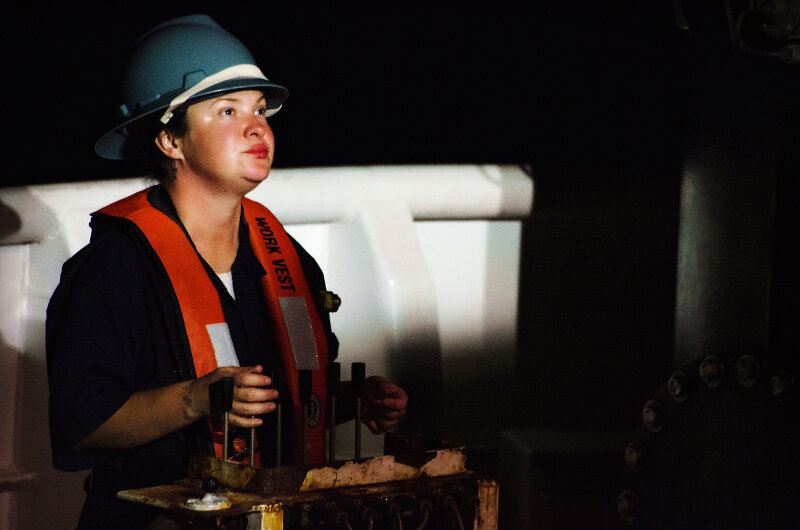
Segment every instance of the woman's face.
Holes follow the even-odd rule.
[[[255,90],[246,90],[224,94],[218,97],[193,104],[187,108],[188,134],[175,139],[179,155],[177,161],[177,178],[197,177],[213,188],[243,195],[253,189],[268,177],[274,156],[274,136],[265,118],[266,104],[262,92]]]

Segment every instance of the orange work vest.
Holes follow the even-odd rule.
[[[271,325],[278,346],[292,405],[293,463],[302,465],[303,410],[299,397],[298,369],[312,369],[312,400],[316,406],[308,422],[307,449],[308,465],[324,463],[325,407],[319,405],[324,403],[328,352],[325,332],[292,242],[279,222],[266,207],[245,198],[242,202],[244,217],[248,226],[250,244],[256,257],[266,272],[261,282]],[[105,207],[95,213],[126,219],[136,225],[145,237],[165,269],[182,317],[196,377],[201,377],[218,368],[209,326],[225,322],[218,293],[192,244],[180,226],[165,214],[151,205],[147,197],[149,188]],[[222,457],[222,444],[215,443],[216,457]],[[281,402],[286,406],[287,400],[284,395]]]

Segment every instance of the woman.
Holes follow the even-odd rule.
[[[275,400],[280,396],[269,374],[281,369],[286,375],[286,400],[294,404],[294,420],[288,427],[299,441],[297,370],[311,369],[314,396],[324,399],[326,366],[336,357],[338,345],[326,312],[317,310],[315,294],[325,289],[322,273],[313,258],[283,230],[267,209],[243,197],[269,176],[276,144],[266,118],[278,111],[288,95],[286,89],[267,80],[243,44],[204,14],[169,20],[139,39],[126,72],[122,122],[99,141],[95,150],[103,157],[145,162],[161,183],[93,213],[91,242],[64,265],[61,282],[48,306],[47,337],[51,438],[55,468],[67,470],[93,469],[85,484],[87,498],[78,527],[84,528],[143,528],[158,512],[115,498],[118,490],[170,483],[186,475],[188,459],[198,452],[221,454],[221,440],[211,414],[208,386],[226,376],[235,380],[229,424],[239,428],[257,428],[261,465],[272,465]],[[403,390],[380,376],[367,378],[363,421],[376,433],[395,428],[408,400]],[[316,417],[306,449],[312,462],[321,462],[323,417]],[[282,454],[284,463],[297,462],[304,449],[295,444]],[[247,437],[234,435],[230,452],[246,454]]]

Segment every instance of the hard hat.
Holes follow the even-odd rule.
[[[268,117],[277,112],[288,96],[287,89],[268,80],[255,63],[254,58],[241,41],[220,26],[206,14],[179,17],[160,24],[143,35],[136,41],[131,57],[123,75],[123,103],[119,108],[121,120],[116,127],[101,137],[94,147],[100,157],[121,160],[125,158],[125,145],[129,135],[128,126],[138,121],[160,117],[162,123],[167,124],[175,108],[232,91],[252,89],[262,91],[265,95]]]

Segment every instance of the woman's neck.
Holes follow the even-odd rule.
[[[241,198],[225,194],[211,193],[206,190],[173,182],[167,189],[178,215],[200,254],[216,273],[222,273],[230,271],[238,249],[238,234],[241,210]]]

